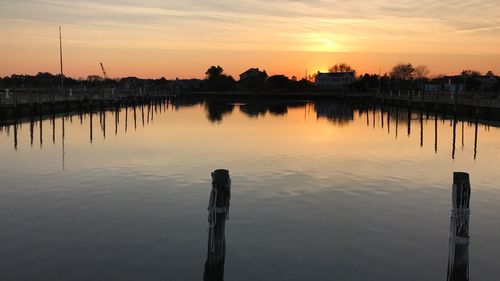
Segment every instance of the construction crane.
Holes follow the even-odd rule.
[[[105,80],[109,79],[108,78],[107,74],[103,65],[102,62],[100,64],[103,74]]]

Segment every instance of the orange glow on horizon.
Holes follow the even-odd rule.
[[[306,74],[325,70],[337,63],[345,62],[353,66],[359,73],[386,73],[397,63],[410,62],[415,65],[426,64],[434,75],[459,73],[464,69],[475,69],[484,72],[500,73],[500,37],[498,33],[500,7],[484,0],[464,4],[459,9],[449,0],[426,4],[433,7],[424,7],[418,2],[398,3],[398,9],[388,9],[372,1],[333,4],[327,1],[309,3],[302,1],[268,1],[258,0],[226,5],[220,0],[201,3],[190,0],[179,2],[146,0],[136,5],[106,1],[83,3],[48,0],[36,3],[29,0],[0,3],[0,53],[0,76],[45,72],[58,73],[58,26],[63,25],[64,62],[66,75],[77,78],[101,74],[99,62],[103,62],[111,78],[134,76],[146,78],[203,78],[206,70],[212,65],[220,65],[235,78],[247,68],[258,67],[267,71],[269,75],[280,74],[302,78]],[[380,0],[389,6],[397,5],[387,0]]]

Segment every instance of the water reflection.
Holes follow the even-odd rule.
[[[114,134],[118,135],[119,129],[122,125],[125,133],[129,133],[129,109],[133,112],[132,118],[135,131],[139,121],[144,127],[156,120],[155,115],[163,115],[170,111],[177,111],[187,108],[198,107],[204,111],[209,122],[216,124],[222,124],[224,119],[238,112],[249,118],[263,117],[269,115],[283,117],[289,114],[291,110],[299,109],[304,111],[304,119],[308,118],[310,112],[315,112],[316,120],[326,120],[334,126],[346,126],[356,121],[355,115],[359,120],[366,120],[366,127],[378,128],[382,131],[398,139],[401,122],[405,123],[408,138],[412,138],[412,125],[416,122],[419,126],[418,144],[422,149],[425,145],[427,120],[434,120],[434,153],[438,154],[439,140],[441,135],[440,130],[446,129],[446,125],[440,125],[439,118],[443,124],[449,121],[450,131],[443,135],[451,135],[451,160],[456,158],[457,141],[460,141],[461,150],[465,152],[467,133],[466,122],[470,127],[474,126],[473,159],[477,159],[478,151],[478,131],[480,126],[485,127],[485,132],[489,131],[490,126],[497,125],[485,120],[460,118],[456,115],[451,116],[435,113],[431,115],[422,111],[415,112],[410,108],[402,108],[394,106],[385,106],[380,108],[367,105],[359,105],[348,102],[344,102],[324,100],[309,101],[305,100],[287,101],[278,99],[235,99],[229,100],[218,98],[211,99],[177,98],[172,100],[162,101],[153,101],[136,105],[127,103],[122,109],[118,107],[108,110],[100,108],[95,111],[90,108],[87,112],[81,111],[74,113],[68,113],[63,116],[53,113],[48,117],[51,128],[52,143],[56,144],[57,128],[56,123],[62,118],[61,131],[65,130],[65,121],[69,119],[71,127],[73,124],[73,115],[78,114],[81,126],[85,126],[83,121],[88,117],[89,135],[89,142],[93,143],[95,138],[94,131],[94,115],[99,114],[99,125],[103,140],[107,137],[107,123],[110,112],[114,119]],[[13,148],[17,150],[24,134],[20,134],[23,123],[29,123],[29,143],[32,147],[38,131],[40,148],[42,148],[44,140],[43,133],[44,117],[32,115],[26,119],[0,120],[1,134],[13,134]],[[61,140],[64,146],[65,133],[61,132]],[[461,122],[460,132],[457,131],[457,126]],[[456,139],[459,132],[460,140]],[[138,117],[137,110],[141,111]],[[124,118],[124,123],[119,121]]]
[[[213,100],[211,101],[207,101],[205,104],[205,110],[207,114],[207,118],[213,123],[221,122],[223,118],[224,115],[228,115],[232,113],[234,108],[234,105],[222,100]]]
[[[318,118],[324,118],[333,123],[342,125],[343,124],[347,124],[354,119],[354,110],[351,104],[345,103],[336,103],[318,102],[314,102],[314,108],[316,112]]]

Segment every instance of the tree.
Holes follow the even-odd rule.
[[[345,63],[340,63],[342,64],[336,64],[333,66],[329,68],[329,72],[353,72],[354,70],[351,66]]]
[[[211,66],[205,73],[207,76],[206,81],[206,85],[209,90],[219,91],[223,91],[234,90],[236,87],[236,83],[232,76],[229,76],[223,73],[224,69],[220,66]]]
[[[276,75],[269,77],[266,83],[267,83],[267,88],[270,90],[285,90],[288,86],[290,80],[284,75]]]
[[[427,78],[427,77],[430,73],[430,72],[429,68],[425,65],[420,65],[416,67],[414,71],[414,75],[416,79],[421,80]]]
[[[393,67],[391,72],[390,73],[391,78],[398,80],[412,80],[415,69],[410,62],[409,64],[400,63]]]
[[[92,82],[90,83],[101,82],[105,80],[100,76],[96,75],[90,75],[87,77],[87,81]]]
[[[221,66],[212,66],[206,71],[205,75],[206,74],[208,79],[212,79],[215,78],[223,76],[222,75],[224,70],[223,69]]]
[[[469,69],[465,70],[463,70],[461,74],[463,76],[469,77],[480,76],[481,74],[480,72],[475,70]]]

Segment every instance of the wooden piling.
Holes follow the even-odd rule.
[[[452,123],[453,121],[452,129],[453,127],[452,148],[452,159],[455,159],[456,143],[456,133],[457,117],[458,116],[454,115],[453,119]]]
[[[224,280],[224,269],[226,245],[225,230],[225,223],[229,216],[229,215],[231,180],[229,175],[229,171],[220,169],[214,171],[212,174],[212,189],[210,195],[208,210],[208,218],[209,228],[207,252],[207,258],[205,263],[205,267],[203,279],[205,281],[220,281]]]
[[[479,113],[479,101],[478,94],[479,93],[475,92],[475,115],[477,116]]]
[[[469,281],[469,244],[470,240],[469,233],[470,200],[471,190],[469,176],[469,174],[461,172],[455,172],[453,175],[452,198],[452,207],[450,223],[449,254],[448,268],[447,281]]]
[[[436,112],[437,112],[439,108],[439,104],[441,92],[441,89],[439,88],[437,93],[436,95],[435,104],[434,108]]]

